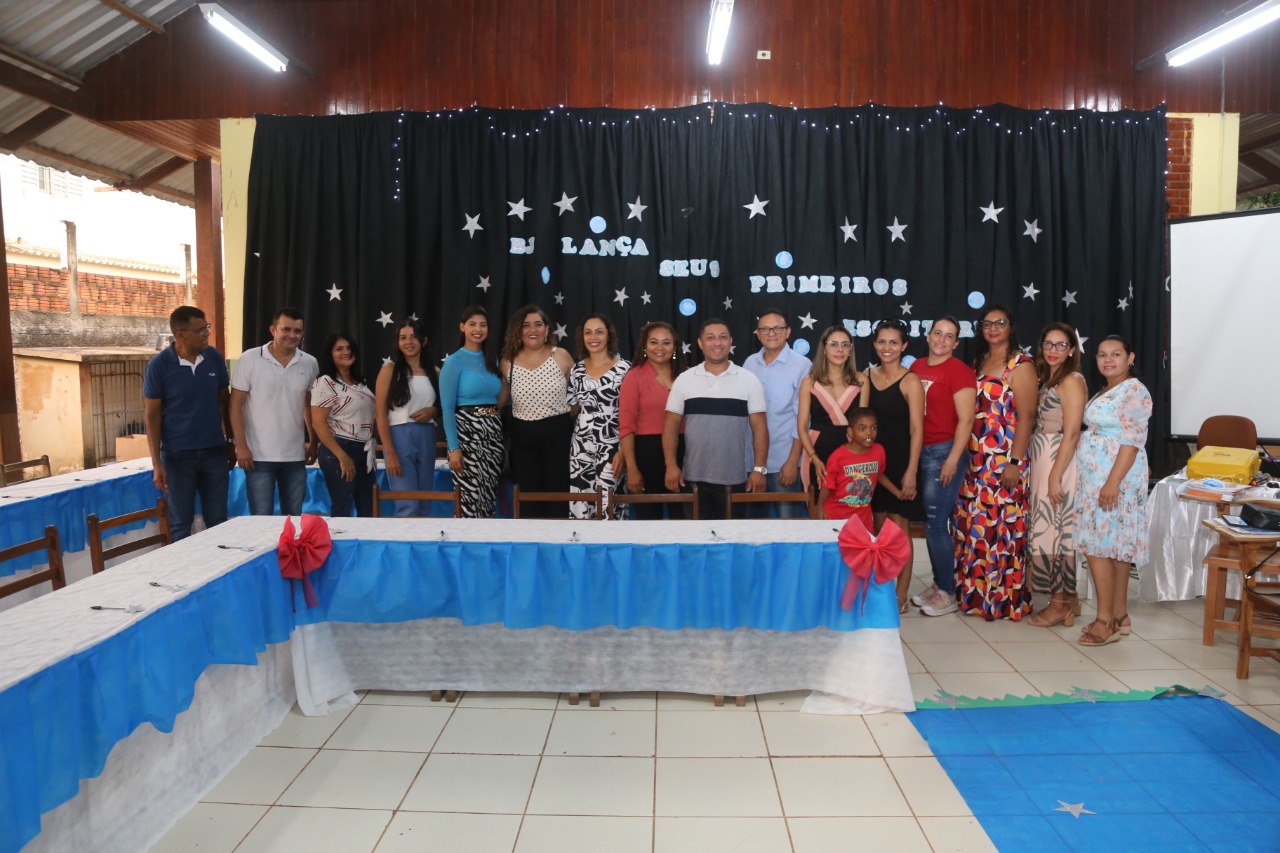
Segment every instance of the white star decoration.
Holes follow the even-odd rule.
[[[1134,296],[1134,289],[1131,281],[1128,286],[1128,295],[1131,300]]]
[[[641,204],[641,198],[638,194],[635,203],[626,203],[630,210],[627,220],[634,218],[641,222],[643,212],[649,206]]]
[[[804,316],[797,318],[800,319],[802,331],[806,329],[814,328],[816,323],[816,319],[812,317],[811,312],[807,312]]]
[[[335,281],[327,292],[330,298],[330,302],[335,300],[341,301],[341,294],[344,290],[337,288]]]
[[[843,235],[843,241],[847,242],[851,240],[858,241],[855,232],[858,224],[850,224],[847,216],[845,216],[844,225],[839,227]]]
[[[954,709],[963,701],[958,697],[944,690],[940,689],[936,691],[937,701],[942,704]]]
[[[567,330],[564,324],[556,324],[554,334],[560,339],[567,337]]]
[[[419,318],[415,313],[409,315],[408,319],[413,322],[418,322]]]
[[[1024,224],[1026,227],[1023,236],[1030,236],[1034,242],[1038,242],[1038,236],[1043,230],[1038,227],[1038,219],[1036,220],[1028,221],[1024,220]]]
[[[1196,692],[1200,695],[1221,700],[1225,698],[1225,693],[1216,689],[1209,685],[1206,685]]]
[[[384,328],[394,322],[390,313],[386,312],[380,312],[380,316],[376,322],[380,323]]]
[[[475,286],[487,294],[488,289],[492,286],[490,280],[490,276],[479,276],[479,283]]]
[[[903,315],[911,315],[913,306],[910,302],[904,302],[900,307]]]
[[[479,223],[480,214],[476,214],[473,218],[471,215],[464,213],[466,223],[461,230],[468,232],[470,238],[474,239],[475,231],[485,230]]]
[[[1034,282],[1033,282],[1023,287],[1024,293],[1023,298],[1029,298],[1034,302],[1036,296],[1040,291],[1035,288]]]
[[[641,297],[642,303],[647,305],[651,303],[651,296],[647,291],[642,293]]]
[[[733,302],[732,298],[727,297],[724,301],[723,306],[726,310],[731,309]]]
[[[1126,310],[1129,306],[1129,302],[1128,298],[1123,298],[1118,301],[1117,308],[1122,311]]]
[[[615,290],[615,296],[614,301],[625,307],[625,300],[630,297],[626,292],[626,288]]]
[[[1067,813],[1079,820],[1080,814],[1087,814],[1096,815],[1096,812],[1084,808],[1084,803],[1071,804],[1058,800],[1060,806],[1053,811]]]
[[[753,194],[753,202],[742,206],[750,211],[749,219],[753,218],[757,215],[766,216],[765,207],[769,202],[769,200],[760,200],[756,194]]]
[[[905,237],[903,233],[908,226],[904,224],[900,224],[896,216],[893,225],[885,227],[891,232],[891,243],[896,240],[900,240],[905,242]]]
[[[1062,299],[1066,307],[1076,303],[1076,295],[1077,291],[1067,291]]]
[[[1072,692],[1068,695],[1072,698],[1081,698],[1091,703],[1096,703],[1097,695],[1085,688],[1073,687]]]
[[[687,342],[682,344],[682,353],[687,355],[691,353],[691,345]]]
[[[388,365],[393,364],[393,359],[390,357],[385,357],[381,360],[384,365]]]
[[[998,215],[1002,212],[1004,208],[996,208],[993,199],[986,208],[980,206],[979,210],[984,214],[982,222],[991,221],[998,223]]]
[[[524,221],[524,215],[533,209],[524,204],[524,197],[517,202],[506,202],[511,208],[507,216],[516,216],[522,221]]]
[[[1077,338],[1079,342],[1080,347],[1082,351],[1086,342],[1089,339],[1085,336],[1081,335],[1078,329],[1076,329]]]
[[[559,208],[559,217],[568,212],[574,212],[573,203],[579,197],[568,197],[566,192],[562,192],[562,197],[560,201],[554,203],[553,206]]]
[[[555,303],[558,305],[562,305],[564,302],[564,295],[561,291],[554,296]]]

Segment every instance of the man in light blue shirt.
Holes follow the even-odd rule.
[[[764,388],[769,436],[767,461],[766,490],[773,492],[800,492],[803,488],[799,475],[799,464],[803,453],[797,429],[799,385],[811,369],[810,359],[796,352],[788,344],[791,329],[781,311],[769,308],[757,320],[756,334],[763,348],[747,358],[742,366],[759,379]],[[775,505],[778,517],[802,517],[805,513],[804,506],[795,502]],[[748,505],[748,514],[767,517],[771,511],[768,504]]]

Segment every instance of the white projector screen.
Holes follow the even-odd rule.
[[[1280,317],[1280,210],[1264,210],[1176,220],[1170,223],[1170,307],[1171,431],[1174,435],[1195,437],[1204,418],[1219,414],[1243,415],[1255,421],[1259,437],[1269,444],[1280,443],[1280,385],[1276,322]]]

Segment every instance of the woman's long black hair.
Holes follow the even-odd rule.
[[[425,331],[421,322],[406,320],[397,326],[392,358],[393,371],[388,396],[388,403],[391,408],[398,408],[408,404],[410,397],[410,383],[413,372],[398,344],[400,332],[407,327],[411,329],[421,348],[418,362],[425,372],[439,401],[440,397],[437,373],[433,362],[427,352]]]
[[[333,348],[340,339],[348,342],[353,358],[353,363],[349,370],[353,384],[360,384],[364,382],[359,359],[359,348],[355,339],[345,331],[339,330],[329,334],[326,339],[319,360],[320,374],[342,382],[341,377],[334,361],[332,353]]]

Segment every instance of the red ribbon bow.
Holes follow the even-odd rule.
[[[868,588],[873,575],[877,584],[894,580],[901,572],[910,553],[910,540],[894,523],[885,523],[878,538],[874,537],[857,517],[849,517],[839,534],[838,541],[840,553],[850,570],[841,601],[841,607],[849,611],[866,581]],[[864,593],[862,604],[864,610],[866,597]]]
[[[281,576],[293,580],[298,579],[302,581],[305,601],[309,609],[318,606],[319,600],[308,576],[323,564],[332,550],[332,539],[326,523],[322,517],[304,513],[301,517],[301,534],[295,537],[295,528],[291,517],[286,517],[277,550]]]

